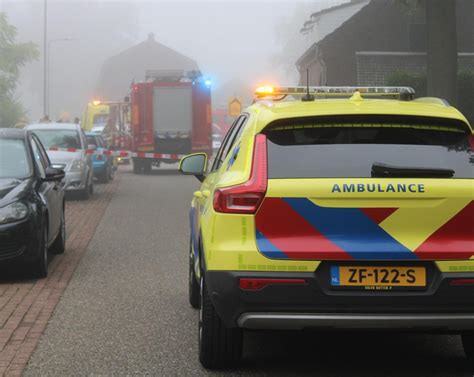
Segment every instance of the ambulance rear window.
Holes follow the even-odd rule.
[[[272,127],[263,132],[267,135],[269,168],[269,178],[368,178],[373,176],[373,164],[381,164],[394,167],[395,171],[402,168],[410,172],[416,168],[421,172],[430,170],[435,171],[450,170],[454,171],[453,178],[474,178],[474,158],[471,145],[471,135],[464,130],[450,126],[422,124],[358,123],[301,123],[295,124],[288,124]]]

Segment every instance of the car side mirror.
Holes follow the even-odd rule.
[[[61,181],[65,177],[65,173],[63,169],[60,169],[51,167],[47,167],[45,173],[46,177],[43,180],[47,182],[57,181]]]
[[[194,175],[201,183],[205,179],[205,175],[207,167],[208,157],[207,159],[207,154],[203,153],[195,153],[184,157],[180,162],[179,169],[180,172],[185,175]]]

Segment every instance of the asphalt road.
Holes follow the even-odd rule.
[[[208,372],[201,368],[197,356],[197,312],[190,307],[187,300],[188,216],[189,202],[198,183],[194,178],[180,176],[172,170],[154,170],[152,175],[136,176],[126,167],[121,176],[121,182],[85,255],[57,308],[45,333],[25,372],[26,376],[111,375],[194,376],[200,375],[225,376],[302,376],[348,377],[361,376],[471,377],[458,337],[394,334],[249,333],[245,337],[244,363],[240,369],[223,372]]]

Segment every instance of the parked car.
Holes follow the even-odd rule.
[[[94,176],[99,179],[102,183],[107,183],[114,178],[115,167],[114,164],[114,157],[100,153],[108,150],[106,143],[101,134],[93,132],[86,132],[86,137],[88,145],[94,145],[98,153],[93,155],[92,161]]]
[[[19,261],[31,265],[32,271],[35,276],[41,278],[47,276],[48,268],[48,251],[58,254],[65,252],[65,215],[64,192],[60,181],[65,177],[65,172],[61,169],[53,168],[46,152],[37,136],[30,131],[15,129],[0,129],[0,263],[6,261]]]
[[[66,191],[74,191],[80,193],[83,199],[87,199],[92,195],[94,190],[93,177],[92,156],[86,153],[86,149],[96,149],[93,145],[87,146],[86,136],[78,124],[50,123],[48,124],[42,124],[30,125],[25,128],[34,132],[47,150],[48,155],[54,167],[64,169],[66,173],[66,177],[63,181],[63,186]]]

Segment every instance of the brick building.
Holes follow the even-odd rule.
[[[306,69],[310,70],[310,80],[312,85],[384,85],[386,79],[392,72],[400,70],[421,73],[426,71],[426,52],[427,46],[425,13],[423,9],[409,10],[393,0],[372,0],[338,28],[318,42],[313,44],[297,61],[297,67],[300,73],[301,83],[306,77]],[[474,69],[474,0],[456,0],[458,8],[458,36],[459,64],[460,68]]]

